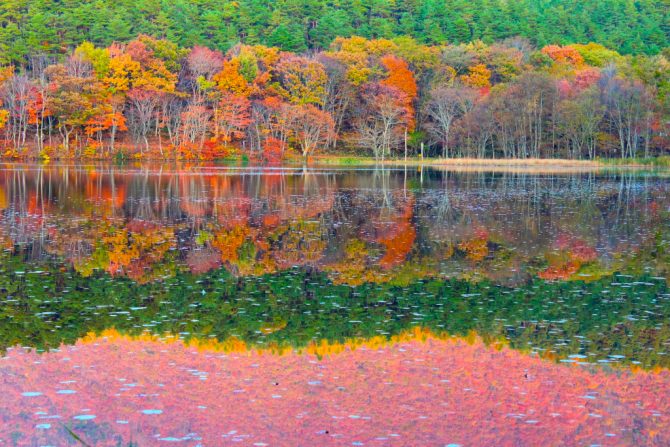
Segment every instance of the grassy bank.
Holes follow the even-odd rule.
[[[623,166],[646,167],[653,167],[670,168],[670,156],[661,156],[659,157],[637,158],[629,159],[613,158],[603,159],[599,159],[598,162],[606,166]]]
[[[309,162],[315,164],[345,166],[359,166],[392,165],[430,166],[461,167],[509,167],[524,168],[528,167],[545,168],[599,168],[603,167],[646,168],[670,168],[670,157],[623,159],[607,159],[585,160],[559,159],[541,159],[537,158],[521,159],[490,159],[468,158],[424,158],[416,157],[387,159],[381,162],[372,157],[363,157],[328,155],[310,157]]]
[[[252,166],[328,166],[350,167],[407,166],[418,167],[422,166],[447,169],[470,170],[494,170],[545,171],[582,170],[605,169],[609,168],[626,169],[667,170],[670,166],[670,156],[628,159],[612,158],[600,158],[593,160],[584,160],[544,158],[513,159],[449,158],[432,158],[410,157],[388,158],[382,161],[366,156],[336,155],[319,155],[311,156],[306,160],[301,156],[290,154],[280,162],[270,163],[259,160],[251,160],[245,155],[238,155],[210,161],[192,160],[173,160],[146,158],[142,160],[132,159],[94,159],[24,160],[0,159],[0,163],[71,163],[79,164],[112,163],[124,166],[135,165],[158,164],[162,165],[169,164],[203,166],[209,165],[239,167]]]

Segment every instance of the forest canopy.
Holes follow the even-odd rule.
[[[595,43],[536,47],[522,36],[488,45],[479,40],[466,44],[428,46],[406,36],[393,39],[337,38],[326,51],[295,53],[260,45],[237,45],[225,53],[202,46],[183,48],[168,40],[141,35],[126,44],[116,43],[104,48],[85,41],[61,61],[35,55],[27,67],[7,66],[0,70],[0,128],[5,158],[99,158],[120,157],[211,160],[241,155],[274,163],[292,154],[304,157],[333,150],[383,158],[411,154],[487,158],[631,158],[667,154],[669,133],[670,65],[665,54],[626,56]]]
[[[209,160],[240,156],[276,162],[288,156],[305,156],[333,151],[383,158],[408,155],[491,158],[630,158],[666,155],[670,146],[670,15],[667,1],[505,1],[411,0],[331,3],[320,0],[301,0],[277,2],[210,0],[186,1],[136,0],[5,0],[0,5],[0,147],[5,158],[144,158]]]
[[[327,49],[335,38],[357,35],[370,39],[409,36],[424,44],[435,45],[465,43],[479,39],[488,44],[514,36],[526,37],[535,45],[541,47],[550,44],[584,43],[595,42],[624,54],[658,54],[670,42],[670,5],[667,0],[513,0],[381,0],[365,1],[347,0],[336,2],[320,0],[79,0],[3,0],[0,4],[0,63],[20,63],[30,54],[66,54],[84,41],[107,47],[114,42],[128,42],[141,33],[169,40],[182,47],[205,46],[225,52],[239,43],[280,47],[284,51],[303,52],[309,49]]]

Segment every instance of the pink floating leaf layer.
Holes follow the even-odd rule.
[[[410,341],[377,348],[362,347],[319,359],[307,354],[225,353],[147,340],[104,339],[65,347],[58,352],[38,354],[14,348],[0,362],[0,391],[3,403],[0,410],[0,439],[18,446],[71,445],[74,441],[66,426],[88,444],[97,446],[140,445],[221,446],[225,445],[326,446],[332,445],[399,446],[441,446],[450,444],[476,446],[558,445],[670,445],[670,372],[608,372],[558,364],[506,349],[496,350],[478,342],[471,344],[457,340]]]

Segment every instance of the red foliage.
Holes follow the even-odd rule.
[[[282,142],[277,139],[272,137],[269,137],[265,139],[262,149],[263,151],[262,156],[264,161],[268,163],[275,164],[280,163],[282,159]]]
[[[148,66],[153,59],[154,53],[151,49],[147,47],[145,43],[138,39],[136,39],[128,43],[125,49],[125,53],[131,56],[132,59],[140,63],[144,67]]]
[[[586,89],[592,86],[598,82],[601,77],[601,72],[596,68],[587,68],[580,70],[576,73],[575,81],[575,85],[580,89]]]

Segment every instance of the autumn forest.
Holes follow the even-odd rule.
[[[496,447],[536,446],[670,446],[670,0],[0,0],[0,446],[192,447],[397,446]]]
[[[416,27],[382,30],[368,26],[337,26],[344,31],[328,38],[302,37],[303,31],[282,23],[268,36],[239,33],[239,38],[209,36],[194,23],[193,34],[163,34],[159,25],[128,20],[127,26],[107,29],[105,33],[82,23],[79,42],[71,33],[59,37],[35,31],[32,20],[76,20],[67,6],[54,16],[42,2],[32,1],[27,11],[9,2],[0,21],[3,33],[14,28],[16,43],[6,37],[0,39],[0,142],[2,158],[32,160],[82,159],[207,160],[241,159],[271,163],[320,155],[368,156],[380,160],[405,157],[532,158],[590,159],[654,157],[667,155],[670,143],[670,68],[667,31],[643,10],[629,19],[648,19],[649,28],[636,46],[618,44],[600,34],[565,28],[563,35],[549,34],[535,35],[527,30],[476,31],[484,19],[480,17],[459,33],[449,27],[429,38]],[[380,22],[393,24],[393,14],[380,12]],[[178,10],[165,6],[161,10],[178,17]],[[591,21],[601,20],[596,12],[587,9]],[[316,29],[325,26],[326,19],[315,23]]]

